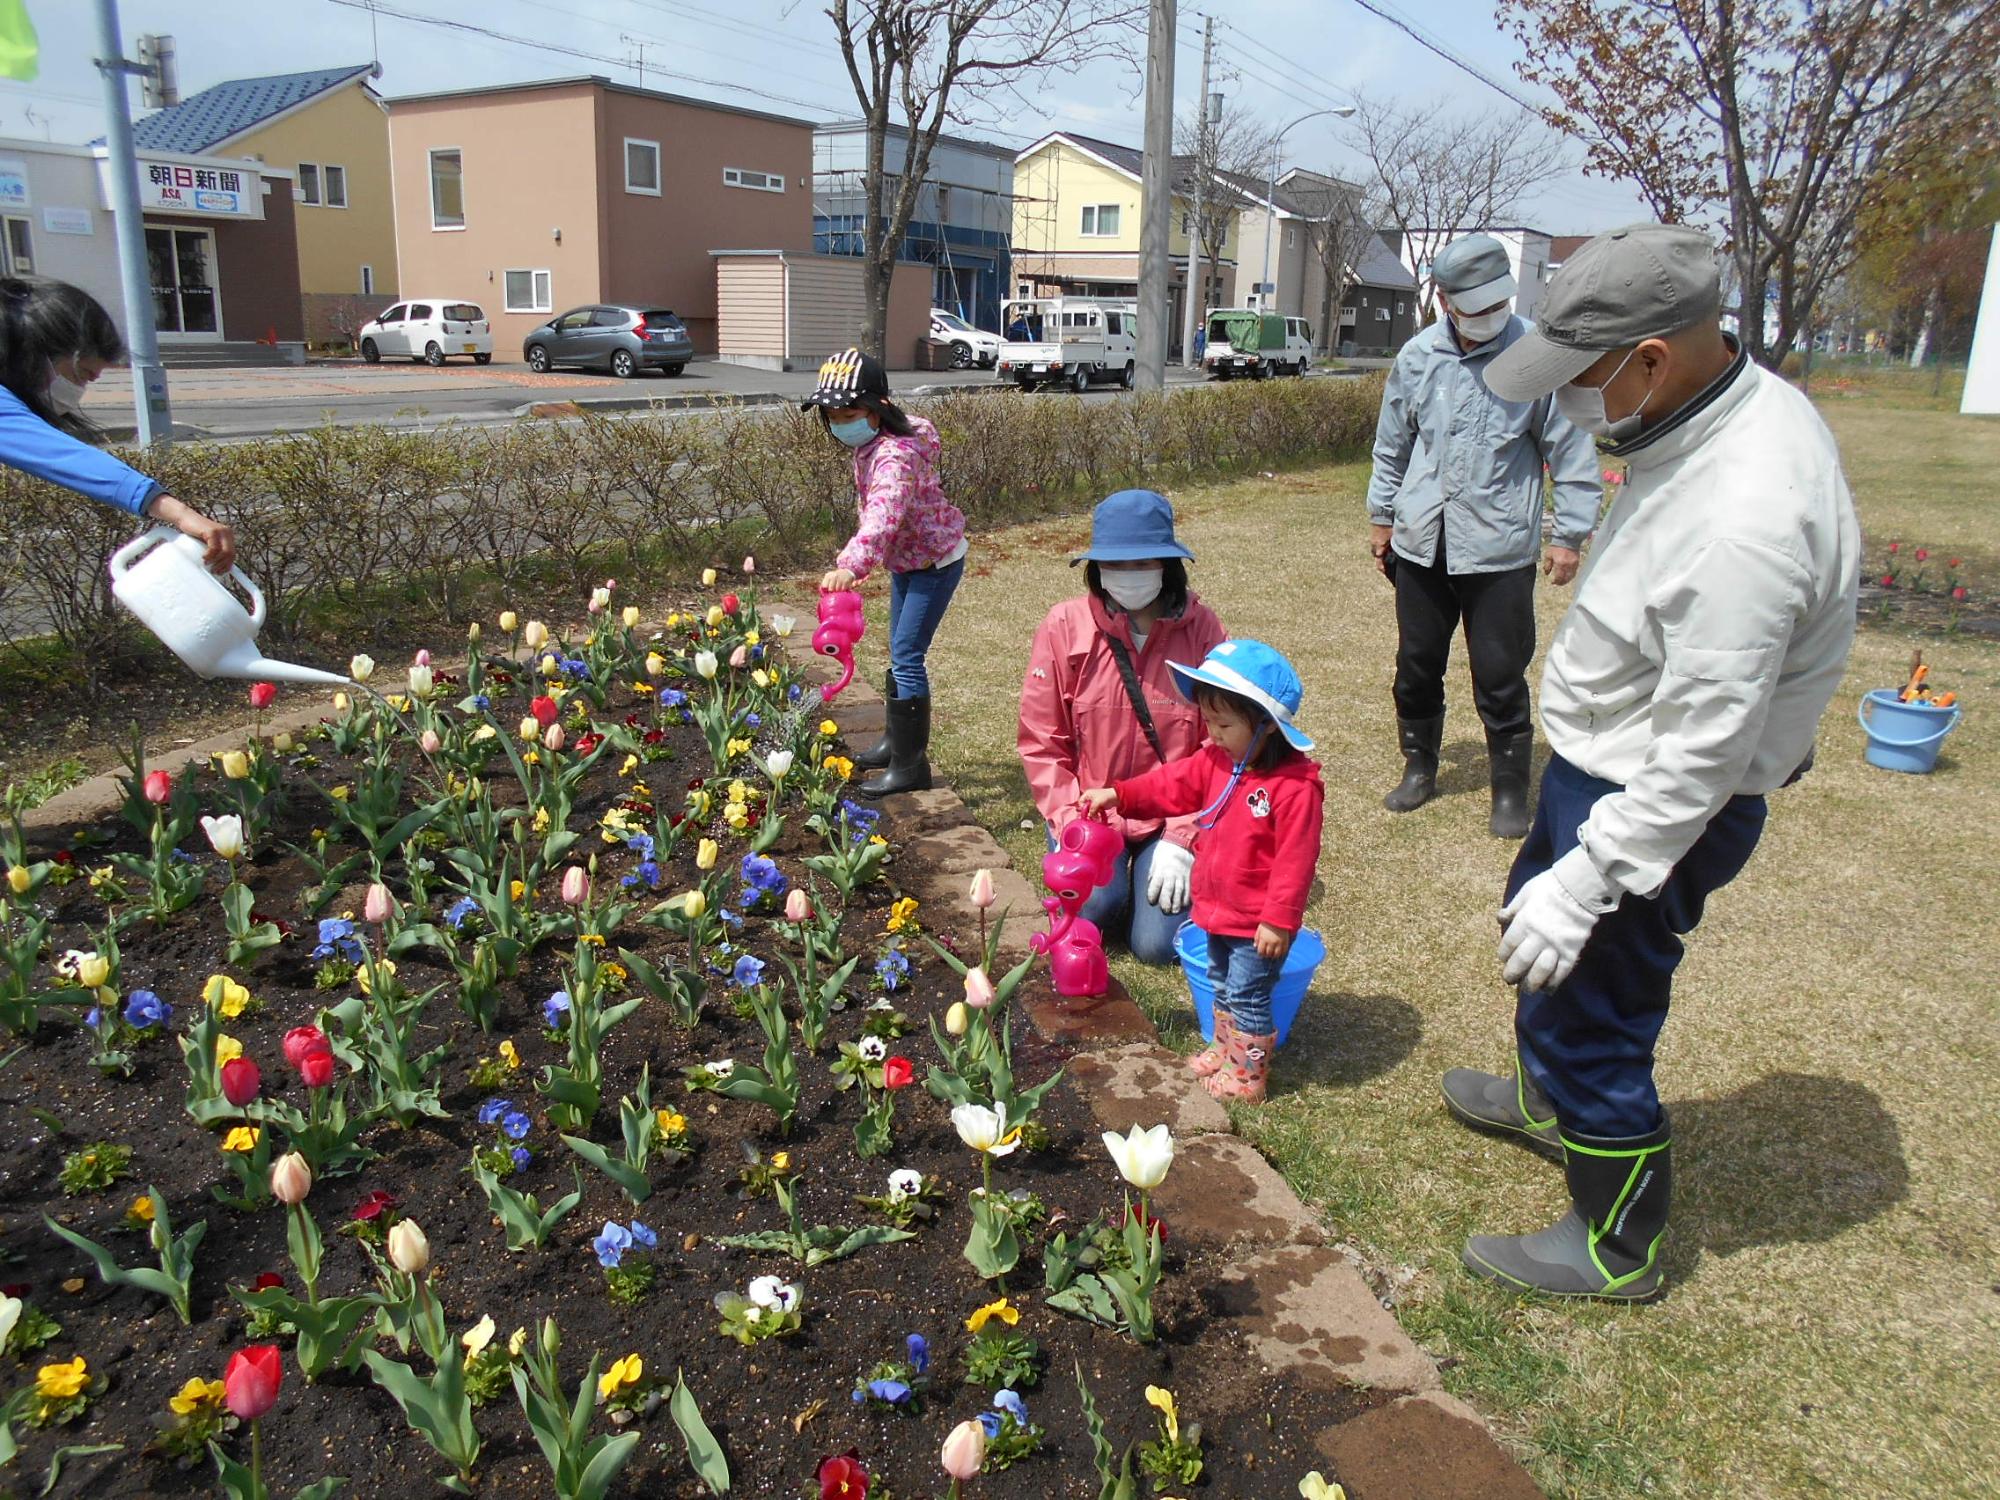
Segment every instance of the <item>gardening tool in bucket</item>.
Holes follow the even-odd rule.
[[[120,548],[110,560],[113,595],[199,677],[278,681],[303,684],[349,685],[348,676],[265,658],[257,649],[256,636],[267,615],[264,594],[238,567],[230,573],[253,600],[248,611],[203,564],[203,544],[170,528],[160,525]]]
[[[1858,705],[1857,718],[1867,737],[1865,757],[1868,763],[1885,770],[1924,775],[1933,770],[1945,737],[1958,723],[1963,711],[1956,703],[1941,705],[1918,700],[1902,701],[1896,689],[1877,689],[1866,694]]]
[[[1299,930],[1283,963],[1272,996],[1272,1013],[1277,1046],[1285,1043],[1316,970],[1326,953],[1322,937],[1310,929]],[[1214,1041],[1214,988],[1209,976],[1208,959],[1209,934],[1191,921],[1181,924],[1174,944],[1189,986],[1203,1039]]]

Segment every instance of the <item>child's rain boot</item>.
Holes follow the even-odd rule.
[[[1189,1058],[1188,1067],[1198,1078],[1212,1077],[1226,1065],[1228,1045],[1235,1034],[1233,1020],[1229,1011],[1218,1004],[1213,1011],[1214,1039],[1209,1046]]]
[[[1212,1076],[1203,1079],[1202,1087],[1215,1098],[1260,1104],[1266,1098],[1269,1058],[1276,1045],[1276,1033],[1253,1035],[1236,1030],[1232,1024],[1230,1040],[1225,1052],[1223,1066]]]

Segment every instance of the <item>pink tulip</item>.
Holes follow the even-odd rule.
[[[946,1438],[939,1461],[946,1472],[954,1481],[968,1481],[978,1476],[984,1463],[987,1444],[984,1428],[978,1420],[970,1419],[957,1425]]]
[[[143,794],[146,800],[155,805],[163,805],[169,801],[172,795],[173,779],[168,771],[156,769],[147,773],[143,783]]]
[[[543,744],[549,751],[560,751],[565,745],[565,734],[562,725],[557,723],[548,726],[543,735]]]
[[[426,649],[421,649],[416,654],[412,665],[427,666],[432,664],[431,653]]]
[[[996,997],[995,987],[982,966],[976,966],[968,969],[964,979],[965,1003],[973,1009],[984,1009],[991,1005]]]
[[[283,1379],[283,1354],[276,1344],[249,1346],[232,1354],[224,1374],[225,1401],[231,1413],[241,1420],[255,1422],[275,1404]]]
[[[442,740],[434,729],[426,729],[420,737],[420,746],[425,753],[434,755],[442,749]]]
[[[260,711],[269,707],[275,699],[277,692],[276,684],[271,682],[253,682],[249,689],[249,703],[255,709]]]
[[[991,870],[983,868],[978,870],[972,880],[969,893],[969,899],[974,907],[983,910],[990,908],[995,904],[997,897]]]
[[[742,570],[744,574],[751,575],[755,573],[755,562],[754,555],[749,555],[744,558],[742,565]]]
[[[573,906],[582,904],[587,899],[589,883],[586,871],[580,866],[571,866],[566,870],[561,883],[561,898],[565,903]]]
[[[732,653],[729,659],[729,664],[732,668],[740,669],[747,665],[748,659],[748,650],[746,646],[739,645]]]
[[[386,922],[394,908],[390,893],[385,883],[375,882],[368,889],[364,900],[363,913],[364,919],[374,925]]]
[[[812,918],[813,910],[810,899],[802,888],[794,886],[787,896],[784,911],[784,917],[787,922],[797,925],[805,923]]]

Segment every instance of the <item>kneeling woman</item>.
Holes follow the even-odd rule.
[[[1078,799],[1085,788],[1102,787],[1198,753],[1205,740],[1202,719],[1172,677],[1171,661],[1197,662],[1228,636],[1216,614],[1189,590],[1186,566],[1193,556],[1175,537],[1172,508],[1165,498],[1147,489],[1114,493],[1094,509],[1091,546],[1071,561],[1086,564],[1087,592],[1052,608],[1037,632],[1022,693],[1017,743],[1032,795],[1053,839],[1079,814]],[[1082,913],[1110,938],[1125,937],[1134,957],[1147,964],[1174,962],[1174,939],[1188,905],[1196,838],[1195,818],[1135,819],[1113,813],[1109,819],[1125,838],[1125,850],[1111,881],[1095,893]]]

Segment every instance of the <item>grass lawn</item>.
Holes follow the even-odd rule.
[[[1408,1329],[1442,1362],[1449,1387],[1481,1408],[1552,1495],[1990,1495],[2000,1464],[2000,1261],[1995,1159],[2000,1159],[2000,1039],[1993,977],[2000,965],[1994,884],[2000,855],[2000,645],[1960,637],[1923,641],[1937,682],[1957,688],[1971,710],[1933,777],[1900,777],[1865,766],[1854,711],[1861,692],[1901,681],[1913,639],[1895,627],[1864,629],[1847,679],[1824,721],[1817,771],[1774,799],[1768,834],[1746,874],[1713,901],[1682,969],[1658,1064],[1678,1143],[1667,1301],[1650,1309],[1534,1304],[1472,1282],[1455,1258],[1467,1233],[1537,1229],[1565,1206],[1559,1171],[1534,1156],[1452,1124],[1437,1099],[1437,1078],[1450,1065],[1508,1066],[1512,995],[1499,979],[1494,913],[1512,849],[1487,836],[1484,748],[1458,655],[1439,803],[1402,818],[1379,806],[1398,769],[1389,691],[1395,638],[1389,592],[1363,552],[1366,464],[1349,464],[1176,494],[1197,588],[1236,633],[1272,640],[1299,665],[1328,790],[1322,885],[1309,915],[1330,953],[1275,1075],[1273,1100],[1238,1121],[1374,1271]],[[939,765],[1034,879],[1042,846],[1013,749],[1014,716],[1031,633],[1048,606],[1082,586],[1064,560],[1088,535],[1086,516],[983,536],[934,653]],[[2000,422],[1962,419],[1916,382],[1826,393],[1869,535],[1993,560]],[[1116,970],[1177,1045],[1193,1036],[1181,978],[1115,959]],[[1538,601],[1544,642],[1568,595],[1545,586]],[[864,670],[879,670],[880,612]]]

